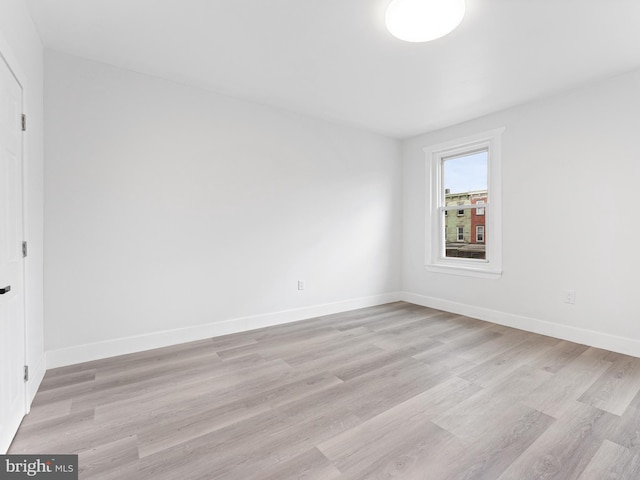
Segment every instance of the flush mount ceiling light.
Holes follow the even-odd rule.
[[[439,38],[449,33],[459,25],[465,13],[465,0],[392,0],[387,8],[385,18],[386,27],[393,36],[408,42],[425,42]]]

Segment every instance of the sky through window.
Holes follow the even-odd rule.
[[[475,191],[487,190],[487,169],[488,151],[482,151],[476,153],[455,157],[445,160],[443,167],[444,183],[444,187],[451,193],[461,193]]]

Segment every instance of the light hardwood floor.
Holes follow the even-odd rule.
[[[305,321],[51,370],[47,373],[38,394],[11,447],[10,453],[79,453],[80,479],[182,480],[203,479],[255,480],[315,479],[526,480],[531,479],[592,480],[640,479],[640,359],[404,303],[396,303]]]

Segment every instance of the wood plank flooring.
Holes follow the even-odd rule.
[[[567,480],[640,479],[640,359],[504,327],[457,315],[400,302],[376,307],[56,369],[48,371],[33,404],[10,449],[10,453],[78,453],[81,479],[182,480],[210,479],[267,480],[306,479],[511,480],[548,479]]]

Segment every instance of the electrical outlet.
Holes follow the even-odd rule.
[[[298,290],[305,290],[305,282],[302,280],[298,280]]]
[[[565,303],[570,304],[575,304],[576,300],[576,292],[572,290],[569,290],[565,292]]]

